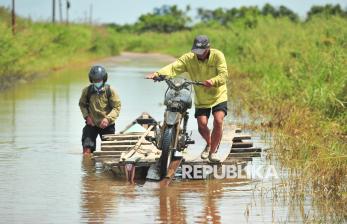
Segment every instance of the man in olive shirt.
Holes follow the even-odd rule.
[[[220,161],[216,154],[219,145],[223,134],[223,124],[224,118],[227,114],[227,92],[226,81],[228,74],[227,67],[224,55],[222,52],[216,49],[210,48],[210,44],[207,36],[203,35],[198,35],[194,40],[193,46],[191,52],[185,54],[174,62],[164,67],[158,71],[147,75],[146,78],[152,79],[160,75],[175,76],[185,72],[189,74],[191,80],[204,82],[204,86],[194,86],[195,94],[195,118],[197,118],[199,132],[206,142],[206,146],[200,157],[206,160],[208,157],[211,162],[218,162]],[[212,110],[212,112],[214,118],[212,134],[208,127],[208,120]]]
[[[96,139],[98,135],[111,134],[115,134],[115,121],[119,115],[121,107],[121,103],[119,97],[115,91],[109,85],[105,84],[107,80],[107,72],[103,67],[99,65],[94,65],[91,69],[89,73],[89,80],[91,83],[89,86],[83,89],[81,97],[79,101],[79,104],[84,120],[85,118],[86,124],[83,130],[82,138],[83,154],[88,155],[95,151],[96,145]]]

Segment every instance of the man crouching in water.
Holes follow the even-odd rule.
[[[96,147],[96,139],[98,135],[111,134],[115,134],[115,121],[119,116],[121,105],[120,99],[115,90],[106,83],[108,75],[104,67],[96,65],[91,68],[89,75],[89,80],[91,84],[87,87],[83,89],[79,102],[80,109],[86,124],[83,130],[82,137],[83,155],[89,155],[95,151]]]
[[[199,133],[206,140],[206,146],[201,155],[202,159],[208,159],[212,162],[219,162],[220,160],[216,154],[223,134],[223,124],[224,118],[227,114],[227,94],[226,79],[228,74],[227,67],[224,55],[222,52],[216,49],[210,48],[210,44],[207,36],[204,35],[200,35],[195,38],[191,52],[186,53],[174,62],[168,65],[156,72],[147,75],[146,78],[151,79],[155,79],[160,75],[175,76],[185,72],[189,74],[190,79],[194,81],[200,81],[204,83],[204,86],[194,86],[195,94],[195,117],[197,120]],[[208,127],[208,121],[211,111],[214,118],[212,134]]]

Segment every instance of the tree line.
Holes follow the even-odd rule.
[[[257,26],[257,20],[262,17],[282,18],[286,18],[295,23],[308,21],[317,16],[324,17],[339,16],[347,18],[347,8],[343,9],[339,4],[335,5],[328,4],[323,6],[312,6],[310,10],[307,13],[305,20],[301,20],[297,13],[282,5],[278,7],[275,7],[267,3],[261,9],[257,6],[245,6],[238,8],[224,9],[226,8],[218,8],[213,10],[201,8],[197,8],[197,22],[192,26],[192,18],[188,14],[191,9],[189,5],[184,9],[179,9],[176,5],[170,6],[166,5],[156,8],[152,12],[141,15],[137,21],[134,24],[120,25],[112,23],[107,25],[118,31],[135,32],[158,32],[167,33],[190,29],[195,26],[222,26],[229,27],[236,23],[240,23],[247,28],[253,28]]]

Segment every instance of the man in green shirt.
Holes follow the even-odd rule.
[[[207,36],[203,35],[199,35],[195,37],[191,52],[184,54],[174,62],[164,67],[158,71],[147,75],[145,78],[152,79],[160,75],[164,75],[173,77],[182,73],[187,72],[191,80],[204,82],[204,86],[194,86],[195,94],[195,117],[197,120],[199,132],[206,142],[206,146],[201,155],[202,160],[209,158],[210,161],[215,162],[220,161],[216,153],[222,137],[223,131],[223,124],[224,118],[227,114],[227,92],[226,81],[228,74],[227,67],[224,55],[222,52],[216,49],[210,48],[210,44]],[[214,118],[212,133],[208,127],[208,120],[212,110],[212,112]]]
[[[111,134],[115,134],[115,121],[119,115],[121,106],[121,103],[119,97],[113,88],[106,84],[107,78],[107,72],[103,67],[99,65],[94,65],[91,69],[89,73],[89,80],[91,84],[87,87],[83,89],[79,102],[80,109],[85,120],[86,124],[83,130],[82,138],[83,154],[88,155],[95,151],[96,145],[96,139],[98,135]]]

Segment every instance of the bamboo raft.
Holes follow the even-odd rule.
[[[157,172],[157,163],[162,152],[149,140],[155,137],[154,127],[158,124],[156,120],[147,113],[143,113],[131,123],[122,131],[116,134],[104,135],[101,142],[101,151],[95,151],[92,157],[95,162],[101,163],[105,169],[110,170],[117,176],[125,177],[130,182],[134,182],[134,179],[141,178],[156,179],[153,175],[153,170]],[[215,165],[241,165],[245,166],[248,162],[252,161],[254,157],[260,157],[262,149],[253,146],[250,135],[242,134],[240,129],[233,125],[224,126],[224,132],[222,140],[218,150],[218,155],[221,159],[221,163],[215,163]],[[174,177],[180,166],[184,164],[192,166],[211,165],[212,163],[207,160],[201,160],[200,155],[204,145],[201,145],[204,141],[196,131],[192,136],[196,143],[200,142],[200,144],[195,144],[191,145],[184,151],[173,159],[169,167],[167,176],[161,182],[161,184],[167,186]]]

